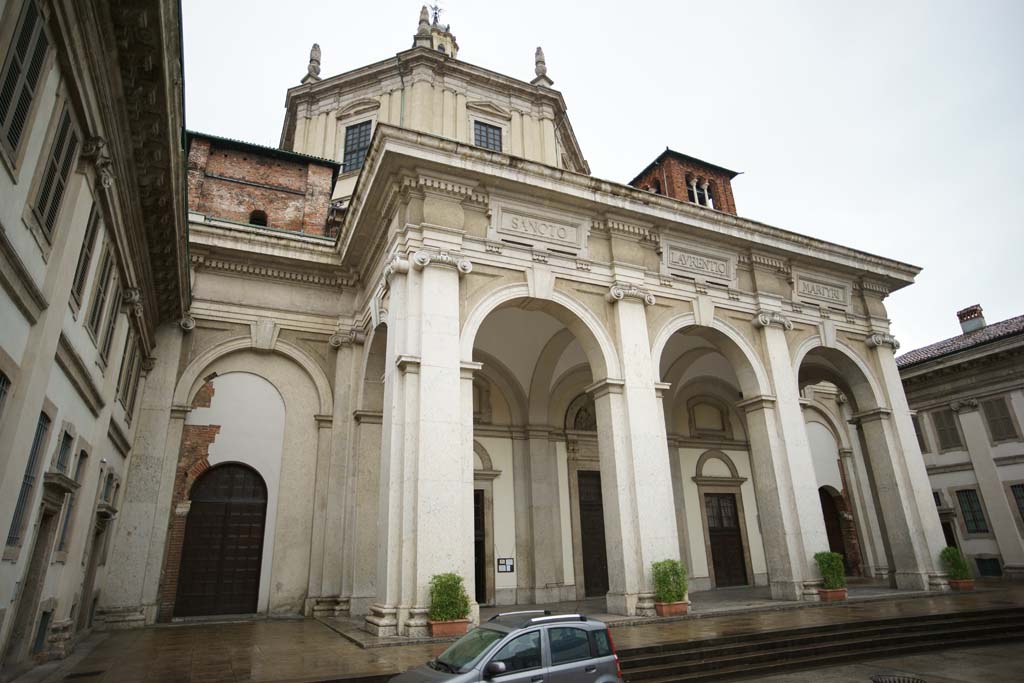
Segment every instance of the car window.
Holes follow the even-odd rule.
[[[500,649],[491,661],[502,662],[506,665],[506,673],[541,667],[542,663],[540,632],[534,631],[519,636],[512,640]]]
[[[592,631],[590,634],[594,642],[595,647],[594,650],[597,657],[609,656],[613,654],[611,643],[609,638],[609,634],[607,630],[599,630],[597,631]]]
[[[553,627],[548,630],[552,665],[590,658],[590,646],[587,631],[579,628],[567,627]]]
[[[438,659],[443,663],[455,669],[460,669],[475,660],[495,643],[503,638],[505,633],[482,627],[472,630],[449,647]]]

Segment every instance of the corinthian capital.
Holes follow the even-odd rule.
[[[654,295],[648,291],[640,288],[635,285],[626,283],[614,283],[610,288],[605,298],[609,303],[615,303],[623,300],[626,298],[634,298],[639,300],[646,305],[653,305],[657,302]]]
[[[886,333],[876,333],[871,335],[866,339],[866,343],[869,347],[874,348],[884,346],[888,346],[895,350],[899,349],[900,345],[896,338],[890,334]]]
[[[755,315],[751,322],[756,328],[767,328],[774,324],[778,325],[783,329],[787,331],[794,329],[791,321],[779,311],[770,311],[762,310]]]

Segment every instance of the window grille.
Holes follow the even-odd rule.
[[[97,336],[101,325],[113,276],[113,259],[111,250],[107,248],[102,257],[96,285],[87,321],[87,327],[94,337]]]
[[[991,436],[994,441],[1011,440],[1017,438],[1017,433],[1013,418],[1010,413],[1006,400],[1002,396],[980,402],[988,424]]]
[[[989,529],[977,491],[973,489],[957,490],[957,496],[963,516],[965,527],[968,533],[988,533]]]
[[[58,451],[56,462],[54,466],[56,471],[66,475],[68,464],[68,459],[70,454],[73,438],[70,432],[65,431],[62,436],[61,442]]]
[[[56,135],[52,144],[46,166],[34,205],[35,216],[47,240],[52,238],[68,178],[71,172],[74,158],[78,148],[78,136],[72,124],[70,112],[66,107],[61,115]]]
[[[360,169],[363,165],[371,140],[371,121],[366,121],[346,127],[343,160],[343,173]]]
[[[0,143],[6,153],[12,157],[16,156],[25,132],[32,103],[37,92],[48,47],[48,39],[43,26],[44,23],[34,0],[29,0],[24,3],[0,82]]]
[[[14,515],[5,545],[12,546],[19,544],[24,519],[34,487],[36,476],[37,466],[51,421],[48,415],[42,413],[39,418],[18,498]]]
[[[474,145],[499,152],[502,152],[502,128],[478,121],[474,121]]]
[[[940,448],[944,450],[959,448],[963,446],[959,431],[956,424],[956,417],[951,409],[943,409],[933,413],[932,416]]]

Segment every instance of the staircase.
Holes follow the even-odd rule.
[[[980,645],[1024,639],[1024,607],[855,622],[726,636],[702,640],[657,645],[618,651],[624,678],[627,683],[666,683],[670,681],[711,681],[742,677],[775,675],[801,669],[847,663],[851,661],[973,645]]]

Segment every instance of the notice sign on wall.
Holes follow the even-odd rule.
[[[497,569],[498,573],[514,573],[514,558],[497,558]]]

